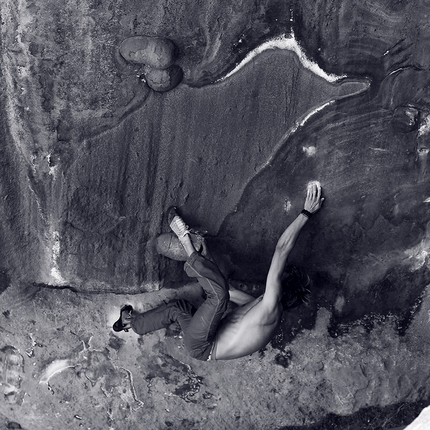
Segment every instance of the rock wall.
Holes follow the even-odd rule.
[[[6,1],[1,2],[0,119],[2,139],[0,158],[0,280],[1,328],[6,337],[1,345],[4,383],[13,385],[14,415],[1,411],[9,420],[19,422],[27,401],[24,393],[36,394],[27,376],[8,375],[11,367],[28,369],[34,348],[26,354],[29,328],[41,330],[58,348],[46,347],[34,362],[40,380],[49,363],[73,369],[83,360],[95,409],[101,392],[111,421],[95,416],[92,427],[112,425],[124,418],[123,404],[142,411],[141,398],[146,395],[161,402],[160,391],[173,393],[176,411],[188,405],[177,417],[183,428],[201,425],[214,417],[227,429],[231,422],[223,417],[229,402],[213,401],[216,389],[238,407],[231,417],[243,428],[261,428],[263,415],[271,427],[314,423],[328,414],[349,415],[369,406],[379,407],[427,400],[426,343],[422,337],[428,324],[425,287],[429,284],[428,174],[429,132],[428,69],[428,6],[426,2],[292,1],[191,2],[149,1]],[[225,261],[229,278],[249,291],[264,280],[277,237],[301,208],[307,183],[313,179],[323,183],[325,205],[300,238],[290,262],[304,267],[313,280],[313,300],[310,308],[285,314],[280,331],[266,351],[248,360],[249,388],[263,383],[255,374],[276,375],[264,392],[266,410],[256,409],[249,419],[239,410],[251,411],[259,396],[234,401],[241,387],[228,388],[231,365],[240,381],[241,364],[216,364],[217,370],[204,369],[182,356],[175,357],[174,340],[167,337],[167,348],[158,343],[165,333],[151,336],[152,359],[161,361],[152,369],[140,340],[108,336],[114,305],[110,295],[144,294],[137,299],[143,308],[151,301],[149,292],[187,282],[179,264],[158,256],[153,242],[167,228],[164,213],[169,205],[178,205],[189,224],[207,230],[214,252]],[[157,92],[149,81],[155,77],[147,65],[126,61],[119,48],[124,39],[138,35],[169,38],[179,50],[174,64],[183,72],[182,80]],[[70,337],[58,323],[62,307],[83,318],[73,330],[82,330],[83,348],[69,352]],[[172,422],[153,400],[153,417],[162,429]],[[73,379],[61,384],[73,385],[70,396],[77,405],[82,381]],[[89,330],[82,322],[93,328],[100,344],[95,350],[88,342]],[[35,413],[20,422],[30,429],[32,420],[43,420]],[[123,383],[127,386],[122,404],[115,389]],[[135,363],[141,363],[144,380],[136,378]],[[199,412],[187,401],[196,393]],[[199,387],[207,372],[207,395]],[[135,349],[124,367],[121,356]],[[285,398],[294,398],[294,407],[285,408]],[[93,319],[86,315],[101,303]],[[141,416],[129,418],[130,427]],[[33,307],[39,305],[46,320]],[[71,402],[64,393],[61,404]],[[176,288],[163,294],[178,294]]]

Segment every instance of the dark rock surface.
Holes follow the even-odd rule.
[[[423,1],[248,1],[241,2],[99,1],[6,1],[1,2],[0,185],[0,375],[5,397],[0,409],[6,428],[126,428],[144,424],[148,428],[279,428],[287,426],[323,426],[328,416],[351,416],[365,409],[425,403],[430,398],[428,386],[429,238],[428,215],[429,106],[428,5]],[[310,180],[320,180],[326,196],[324,207],[300,238],[291,261],[304,268],[314,281],[312,306],[286,313],[279,333],[264,352],[230,363],[202,364],[187,358],[177,334],[162,331],[143,338],[110,331],[122,303],[131,302],[144,310],[166,298],[188,294],[199,300],[193,288],[157,290],[186,282],[179,263],[157,256],[156,237],[167,230],[163,211],[177,204],[190,224],[208,231],[216,254],[228,256],[226,268],[232,280],[253,293],[260,292],[277,236],[301,209],[306,187]],[[122,40],[141,35],[170,39],[178,49],[167,64],[181,74],[162,80],[148,65],[126,62],[118,50]],[[388,429],[408,423],[408,416],[393,416],[380,427]],[[261,50],[268,42],[290,48]],[[260,52],[241,67],[236,67],[251,53]],[[158,86],[159,92],[151,90],[151,78]]]

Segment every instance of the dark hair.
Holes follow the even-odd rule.
[[[309,306],[311,280],[304,270],[295,266],[288,266],[285,270],[281,280],[283,289],[283,296],[281,302],[284,309],[288,309],[295,308],[301,305]]]

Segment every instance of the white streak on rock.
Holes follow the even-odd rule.
[[[314,109],[310,112],[300,121],[296,122],[294,126],[292,128],[288,133],[288,135],[290,135],[295,132],[298,128],[303,126],[309,119],[310,118],[317,113],[322,110],[326,107],[334,103],[336,101],[332,100],[331,100]]]
[[[369,149],[379,152],[391,152],[387,149],[374,147],[369,147]]]
[[[75,367],[75,366],[70,359],[60,359],[58,360],[54,360],[46,369],[43,373],[40,379],[40,383],[43,383],[48,384],[50,379],[51,378],[56,374],[57,374],[68,368],[72,368]]]
[[[241,69],[254,58],[261,53],[270,49],[277,49],[293,51],[298,57],[303,66],[317,75],[330,82],[336,82],[347,76],[339,76],[331,74],[328,74],[315,63],[308,58],[300,46],[295,38],[294,33],[290,35],[285,34],[265,42],[247,54],[245,58],[241,62],[236,65],[236,67],[225,76],[217,81],[223,81],[239,71]]]
[[[430,197],[426,199],[425,198],[424,203],[430,203]]]
[[[52,249],[52,266],[50,274],[52,278],[54,278],[55,282],[59,284],[63,284],[66,283],[61,274],[60,269],[59,271],[58,261],[60,254],[60,236],[58,232],[59,231],[54,231],[52,237],[53,242]]]
[[[428,134],[430,131],[430,115],[427,115],[424,120],[422,124],[419,128],[418,131],[418,136],[422,136]]]
[[[415,258],[416,262],[414,268],[414,270],[417,270],[424,266],[426,263],[427,262],[429,253],[425,250],[421,250],[421,251],[417,253],[411,257]]]
[[[6,107],[5,111],[11,136],[16,146],[30,165],[32,166],[30,152],[26,147],[25,141],[32,135],[22,118],[19,100],[17,100],[17,85],[20,85],[21,95],[25,95],[25,89],[22,85],[31,75],[31,63],[29,60],[30,56],[27,43],[21,40],[22,34],[26,32],[31,24],[33,18],[31,14],[28,10],[27,2],[24,0],[15,1],[8,0],[0,2],[0,14],[4,22],[18,23],[16,29],[14,25],[4,26],[5,30],[2,36],[4,47],[1,54],[0,68],[5,80],[5,86],[4,90]],[[30,147],[31,143],[26,143]]]
[[[426,265],[430,269],[430,260],[429,256],[430,256],[429,252],[430,246],[430,236],[428,231],[425,238],[417,245],[411,248],[404,251],[407,257],[405,262],[410,264],[411,266],[410,268],[412,272],[416,271],[420,269]]]

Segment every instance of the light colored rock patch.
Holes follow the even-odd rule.
[[[315,156],[316,152],[316,147],[314,146],[304,146],[303,149],[304,152],[308,157]]]

